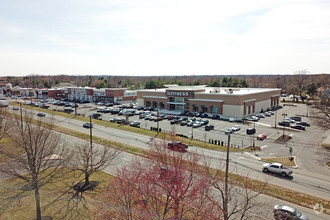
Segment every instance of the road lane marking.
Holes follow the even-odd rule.
[[[240,157],[237,158],[239,159],[245,159],[245,158],[240,156]]]
[[[268,147],[268,145],[265,145],[260,148],[262,149],[266,147]]]
[[[245,154],[247,154],[252,157],[258,160],[262,160],[260,158],[256,156],[251,154],[252,153],[245,152]]]

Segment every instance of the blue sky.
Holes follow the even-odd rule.
[[[330,0],[324,0],[213,0],[28,0],[0,0],[0,75],[26,75],[33,74],[50,75],[59,74],[96,75],[100,74],[119,75],[171,75],[216,74],[288,74],[304,69],[312,73],[330,73]]]

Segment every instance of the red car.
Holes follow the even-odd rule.
[[[176,142],[169,142],[168,145],[168,149],[170,149],[174,151],[185,152],[187,152],[188,145],[179,141],[174,141]]]
[[[260,134],[257,136],[257,140],[262,140],[266,139],[267,136],[264,134]]]

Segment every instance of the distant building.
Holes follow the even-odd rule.
[[[263,88],[222,88],[208,87],[204,86],[171,86],[167,88],[159,89],[137,90],[137,101],[138,105],[149,107],[156,107],[168,110],[192,112],[201,112],[213,114],[224,115],[224,116],[241,118],[248,115],[262,111],[264,111],[275,106],[279,105],[279,98],[281,93],[281,89]]]

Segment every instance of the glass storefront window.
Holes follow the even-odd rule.
[[[218,112],[218,108],[216,106],[212,106],[212,112],[213,114],[217,114]]]

